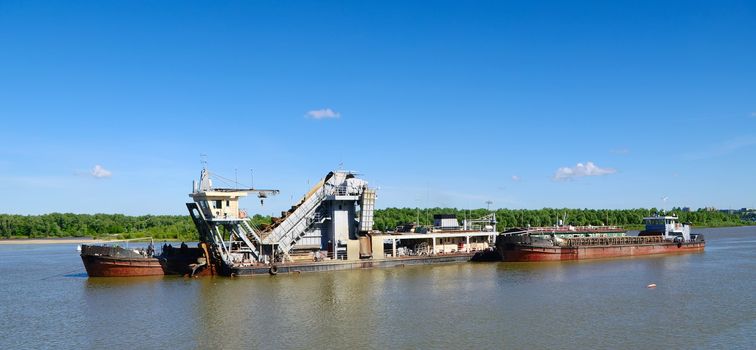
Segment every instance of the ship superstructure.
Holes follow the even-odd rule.
[[[366,181],[356,177],[355,173],[347,171],[336,171],[328,174],[321,180],[296,204],[274,221],[273,225],[262,232],[262,244],[276,246],[287,262],[293,260],[289,254],[292,250],[305,251],[326,251],[335,257],[346,256],[348,242],[359,240],[359,236],[366,236],[372,229],[376,193],[374,189],[369,189]]]
[[[690,225],[685,223],[680,223],[678,217],[675,215],[654,215],[643,219],[645,229],[639,233],[639,236],[662,236],[665,240],[686,241],[695,240],[697,235],[691,236],[690,229]]]
[[[257,227],[250,220],[246,212],[240,209],[239,200],[251,194],[256,194],[261,201],[270,196],[278,194],[279,190],[247,188],[213,188],[210,171],[202,169],[199,183],[195,182],[190,197],[194,200],[187,207],[198,230],[201,242],[208,244],[212,260],[220,264],[220,273],[233,275],[237,269],[267,264],[293,262],[296,255],[303,252],[310,254],[314,253],[335,259],[342,257],[346,258],[348,246],[360,246],[360,257],[371,257],[371,244],[360,245],[358,241],[368,239],[372,228],[376,192],[368,187],[367,182],[358,178],[354,172],[344,171],[332,171],[322,179],[296,204],[273,220],[273,224],[267,227]]]

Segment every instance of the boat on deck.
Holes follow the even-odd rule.
[[[118,244],[98,245],[82,245],[80,255],[86,270],[89,277],[122,277],[145,276],[153,276],[164,275],[159,259],[154,255],[155,253],[152,243],[146,248],[127,248],[116,245]]]
[[[515,229],[502,233],[497,237],[495,250],[475,254],[472,261],[497,261],[520,262],[552,261],[608,258],[660,254],[699,252],[704,250],[705,242],[703,235],[690,233],[690,225],[679,223],[677,216],[653,216],[644,218],[646,228],[637,236],[627,236],[625,230],[615,227],[567,227]]]

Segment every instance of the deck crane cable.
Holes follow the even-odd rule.
[[[236,181],[222,176],[216,173],[207,171],[211,174],[210,175],[214,177],[220,181],[229,185],[237,186],[242,185],[248,188],[252,188]]]
[[[237,187],[240,183],[224,177],[216,173],[208,171],[209,174],[217,179],[221,182],[231,185],[236,185]],[[259,232],[263,231],[258,227],[260,226],[253,223],[252,220],[248,220],[248,221],[252,227],[254,229]],[[240,185],[242,185],[246,187],[246,185],[242,184]]]

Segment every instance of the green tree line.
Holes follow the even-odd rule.
[[[484,209],[465,210],[453,208],[389,208],[376,211],[374,228],[383,231],[394,230],[396,226],[407,223],[417,223],[428,226],[433,224],[433,215],[438,214],[456,214],[460,223],[464,218],[473,219],[482,217],[492,212],[496,214],[498,232],[514,227],[539,226],[552,226],[560,220],[567,225],[583,226],[592,225],[596,226],[605,225],[621,226],[626,228],[635,229],[641,228],[643,218],[662,212],[656,208],[646,209],[626,209],[618,210],[553,208],[513,210],[509,209],[499,209],[492,211]],[[679,207],[663,213],[677,215],[681,222],[690,222],[695,226],[706,227],[739,226],[749,224],[736,215],[715,211],[710,211],[702,209],[697,211],[682,211]]]
[[[90,236],[94,237],[133,238],[151,236],[157,238],[169,238],[178,239],[196,236],[194,225],[189,216],[152,215],[138,216],[128,216],[120,214],[92,214],[52,213],[41,215],[27,215],[29,216],[0,214],[0,237],[8,238],[15,237],[41,238],[46,237],[81,237]]]
[[[0,237],[5,238],[87,237],[127,239],[131,238],[150,237],[157,239],[176,239],[189,241],[197,239],[197,232],[189,215],[158,215],[128,216],[120,214],[92,214],[52,213],[41,215],[20,215],[0,214]],[[629,228],[639,228],[642,223],[642,218],[658,212],[656,208],[616,210],[590,209],[545,208],[532,210],[495,209],[498,232],[512,227],[539,226],[550,226],[562,219],[564,223],[578,226],[589,225],[614,225]],[[490,212],[485,209],[464,210],[453,208],[387,208],[375,210],[375,229],[383,231],[394,230],[398,225],[415,222],[428,226],[433,224],[433,214],[456,214],[460,221],[465,218],[472,219],[482,217]],[[682,222],[690,222],[694,225],[708,227],[745,225],[749,223],[736,215],[715,211],[700,210],[686,213],[676,208],[671,211],[678,215]],[[255,215],[252,219],[257,226],[270,224],[271,220],[269,216]]]

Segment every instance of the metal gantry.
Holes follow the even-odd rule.
[[[366,181],[357,178],[354,173],[346,171],[331,172],[320,181],[296,204],[280,218],[276,218],[271,226],[263,229],[254,226],[244,211],[239,209],[238,200],[250,193],[256,193],[261,199],[271,195],[279,194],[277,190],[268,190],[228,188],[213,188],[209,170],[203,168],[199,184],[195,183],[191,195],[194,201],[187,206],[203,242],[209,243],[215,254],[228,266],[240,266],[292,260],[291,254],[292,250],[328,251],[336,258],[341,250],[345,250],[348,239],[356,240],[358,236],[372,230],[374,204],[376,195],[375,190],[368,188]]]

